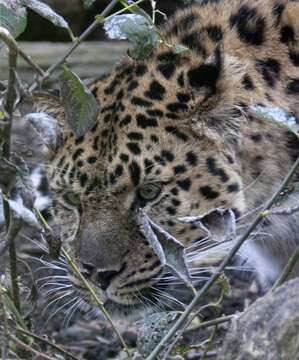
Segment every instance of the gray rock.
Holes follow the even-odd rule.
[[[274,292],[270,291],[263,297],[259,299],[234,321],[224,340],[222,348],[216,360],[299,360],[299,278],[295,278],[287,282],[275,290]]]

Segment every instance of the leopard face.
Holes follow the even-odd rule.
[[[161,262],[147,238],[140,219],[140,208],[153,221],[167,231],[185,245],[199,243],[206,234],[200,228],[180,222],[180,217],[204,214],[214,209],[232,209],[238,217],[263,203],[275,189],[298,154],[298,140],[294,135],[259,116],[249,108],[255,102],[272,106],[276,104],[295,113],[299,91],[299,73],[296,59],[297,34],[299,6],[292,1],[256,1],[254,5],[249,1],[203,1],[200,5],[178,12],[162,30],[169,43],[179,43],[189,47],[189,53],[183,57],[174,54],[163,45],[159,46],[148,60],[127,59],[110,75],[91,86],[92,91],[98,99],[101,111],[95,126],[82,137],[75,139],[65,123],[65,142],[57,151],[50,167],[49,174],[53,207],[52,212],[64,245],[75,259],[80,269],[93,286],[103,302],[119,308],[128,309],[152,298],[166,273],[165,267]],[[83,285],[70,270],[68,279],[79,292],[86,293]],[[64,118],[62,105],[58,104],[60,117]]]

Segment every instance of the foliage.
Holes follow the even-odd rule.
[[[137,14],[126,14],[124,15],[119,15],[111,17],[104,25],[104,28],[109,38],[114,39],[126,39],[132,42],[134,46],[133,50],[129,50],[129,55],[133,58],[141,59],[149,56],[151,53],[158,40],[157,28],[145,17]]]
[[[15,39],[18,36],[25,30],[27,23],[27,15],[26,8],[22,6],[20,0],[13,0],[8,2],[7,0],[0,0],[0,26],[2,26],[8,30]],[[2,42],[1,46],[5,45]]]
[[[96,122],[99,109],[95,98],[91,92],[83,83],[80,78],[65,66],[59,77],[62,102],[65,108],[68,123],[76,138],[77,138],[85,134]]]

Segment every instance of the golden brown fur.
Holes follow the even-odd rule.
[[[53,161],[50,175],[53,200],[53,213],[62,235],[64,244],[78,259],[78,263],[95,286],[102,300],[119,304],[135,304],[139,302],[138,295],[141,290],[147,294],[149,287],[155,285],[163,273],[163,267],[148,242],[141,225],[137,209],[142,208],[147,215],[186,245],[200,240],[205,234],[199,229],[178,220],[182,216],[204,214],[215,208],[231,208],[240,217],[265,203],[285,176],[298,154],[298,137],[287,130],[253,112],[249,105],[258,104],[282,107],[298,116],[299,86],[299,3],[295,1],[278,1],[214,0],[180,11],[163,26],[162,33],[169,44],[183,44],[191,49],[184,58],[174,54],[164,45],[159,45],[148,60],[127,59],[106,78],[90,87],[98,99],[101,108],[98,123],[81,138],[75,140],[66,128],[65,144],[59,148]],[[288,233],[289,245],[281,225],[270,225],[262,231],[270,234],[261,237],[274,239],[268,247],[277,249],[274,240],[288,252],[298,240],[298,216],[284,220],[287,229],[292,222],[293,230]],[[153,188],[157,195],[149,200],[139,195]],[[81,197],[77,204],[65,200],[70,193]],[[246,224],[251,220],[250,215],[242,222]]]

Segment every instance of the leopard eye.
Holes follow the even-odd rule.
[[[148,201],[153,200],[160,194],[161,190],[161,185],[158,183],[149,183],[138,189],[138,196],[143,200]]]
[[[71,192],[69,192],[64,195],[64,197],[65,201],[71,205],[75,206],[79,206],[81,203],[80,196],[78,194]]]

